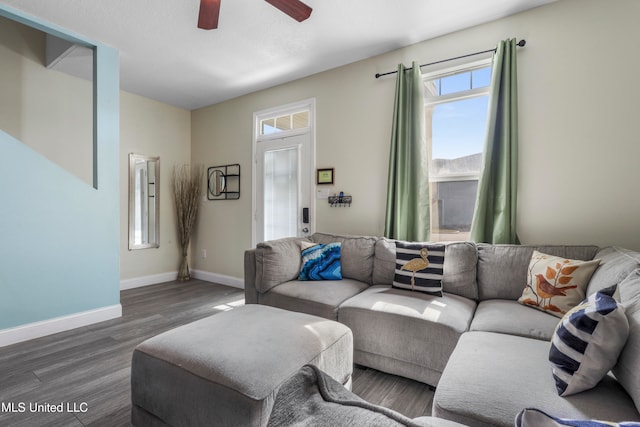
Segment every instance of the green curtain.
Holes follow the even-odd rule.
[[[479,181],[478,190],[471,230],[471,241],[499,244],[519,243],[516,227],[518,157],[518,119],[517,94],[516,39],[510,39],[499,42],[494,56],[488,112],[486,141],[484,151],[483,170]]]
[[[429,192],[428,179],[428,161],[426,149],[425,113],[423,91],[424,85],[419,65],[414,62],[411,70],[407,70],[401,63],[398,67],[389,166],[386,211],[384,235],[388,238],[411,241],[428,241],[430,234]]]

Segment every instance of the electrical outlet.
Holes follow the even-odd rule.
[[[202,258],[207,258],[207,251],[206,249],[202,249],[201,254]]]

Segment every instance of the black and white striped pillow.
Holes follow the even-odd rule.
[[[395,274],[393,282],[393,287],[416,290],[438,296],[442,296],[442,286],[443,270],[445,255],[445,244],[406,243],[397,241],[396,244],[396,261]],[[421,253],[422,248],[428,251],[427,257],[428,266],[423,268]],[[414,279],[414,285],[412,288],[412,276]]]
[[[623,307],[613,297],[616,287],[614,286],[595,293],[586,298],[583,302],[566,313],[557,327],[552,338],[552,343],[549,355],[557,391],[560,396],[568,396],[595,387],[600,381],[615,365],[628,337],[629,329],[629,323]]]

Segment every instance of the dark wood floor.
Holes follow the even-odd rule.
[[[0,426],[101,426],[130,426],[130,364],[132,351],[136,345],[150,337],[183,324],[244,304],[242,290],[202,281],[193,280],[188,282],[174,282],[122,291],[121,298],[123,317],[116,319],[2,348],[0,354]],[[353,391],[371,402],[391,408],[411,417],[430,414],[433,393],[425,384],[359,367],[354,370]],[[51,405],[46,412],[32,412],[31,404]],[[63,413],[53,412],[51,407],[63,404]]]

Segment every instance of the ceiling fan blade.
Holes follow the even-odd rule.
[[[221,0],[201,0],[200,5],[198,21],[198,28],[209,30],[218,28],[218,22],[220,7]]]
[[[312,12],[312,8],[307,5],[301,1],[297,0],[264,0],[266,1],[283,12],[299,22],[301,22],[309,18]]]

